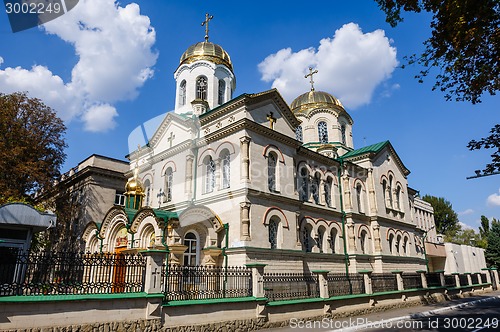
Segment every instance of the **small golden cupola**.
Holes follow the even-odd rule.
[[[305,79],[310,77],[311,90],[299,96],[291,103],[290,108],[295,115],[302,123],[296,130],[296,136],[297,140],[301,141],[305,147],[330,157],[335,157],[340,156],[353,149],[352,130],[353,120],[344,108],[339,99],[326,92],[315,90],[314,86],[313,75],[319,71],[309,68],[309,74],[305,75]]]
[[[145,195],[145,191],[144,186],[138,178],[138,165],[136,162],[136,166],[134,170],[134,174],[133,178],[129,179],[125,187],[126,191],[125,193],[126,199],[125,207],[128,208],[137,210],[141,208],[143,199]]]

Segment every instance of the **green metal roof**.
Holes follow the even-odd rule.
[[[167,221],[171,219],[178,219],[178,213],[176,212],[167,211],[155,209],[152,209],[156,217],[159,218],[164,219],[162,220]],[[123,208],[126,214],[130,224],[132,223],[138,211],[138,210],[127,208]]]
[[[388,141],[382,141],[384,142],[377,143],[372,145],[366,146],[362,148],[351,151],[348,152],[341,157],[342,159],[349,158],[369,153],[377,153],[379,152],[386,146],[391,143]]]

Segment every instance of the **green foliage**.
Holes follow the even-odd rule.
[[[472,140],[468,143],[467,148],[472,151],[473,150],[478,150],[483,148],[488,149],[496,149],[496,151],[491,155],[492,161],[491,163],[487,164],[484,170],[484,174],[492,173],[496,171],[500,171],[500,124],[496,124],[490,131],[490,135],[486,138],[482,138],[478,141]]]
[[[458,101],[469,101],[474,104],[480,102],[481,95],[485,92],[495,95],[500,88],[500,68],[499,64],[500,44],[500,2],[495,0],[375,0],[386,14],[386,21],[394,27],[403,20],[401,11],[419,13],[423,11],[433,14],[431,25],[432,36],[424,42],[425,50],[421,55],[410,57],[410,64],[417,63],[424,68],[417,77],[420,82],[429,75],[432,68],[438,68],[438,72],[433,90],[438,89],[446,93],[445,98],[450,101],[453,97]]]
[[[452,233],[454,234],[449,234],[445,237],[445,241],[454,243],[459,244],[469,245],[476,246],[479,235],[472,229],[465,229],[461,227],[460,228],[460,229],[454,232]]]
[[[488,237],[488,245],[485,252],[485,256],[487,260],[492,266],[496,267],[500,267],[500,221],[494,219],[491,224],[491,228]]]
[[[50,107],[43,104],[38,98],[28,98],[26,93],[0,94],[0,192],[6,201],[10,196],[16,199],[22,198],[31,202],[31,195],[35,192],[51,186],[52,182],[60,175],[59,171],[66,157],[64,150],[66,146],[64,136],[66,128],[63,122]]]
[[[434,210],[434,217],[436,228],[437,233],[439,233],[449,237],[456,233],[456,232],[460,230],[460,226],[457,214],[452,208],[452,204],[448,201],[441,197],[437,197],[428,195],[426,195],[421,198],[425,201],[431,204]]]

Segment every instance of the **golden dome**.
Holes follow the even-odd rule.
[[[128,180],[128,181],[125,187],[126,191],[125,195],[144,195],[145,190],[143,185],[141,181],[134,176],[132,179]]]
[[[345,111],[341,102],[337,98],[330,94],[325,92],[312,90],[303,94],[298,97],[291,103],[290,108],[295,114],[300,113],[306,114],[315,109],[322,108],[336,108],[340,107],[344,111]]]
[[[200,42],[190,46],[183,54],[180,59],[180,65],[185,64],[189,64],[195,61],[202,60],[207,60],[217,64],[222,64],[229,68],[232,72],[233,69],[229,54],[220,46],[216,44],[206,41]]]

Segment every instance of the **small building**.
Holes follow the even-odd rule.
[[[13,250],[27,252],[30,248],[33,235],[37,232],[43,231],[56,226],[56,215],[48,212],[40,212],[28,204],[22,203],[9,203],[0,206],[0,262],[2,262],[2,257],[5,257],[5,252]]]
[[[460,273],[474,273],[479,272],[487,267],[484,254],[484,249],[468,245],[449,243],[445,243],[446,259],[445,274]]]

